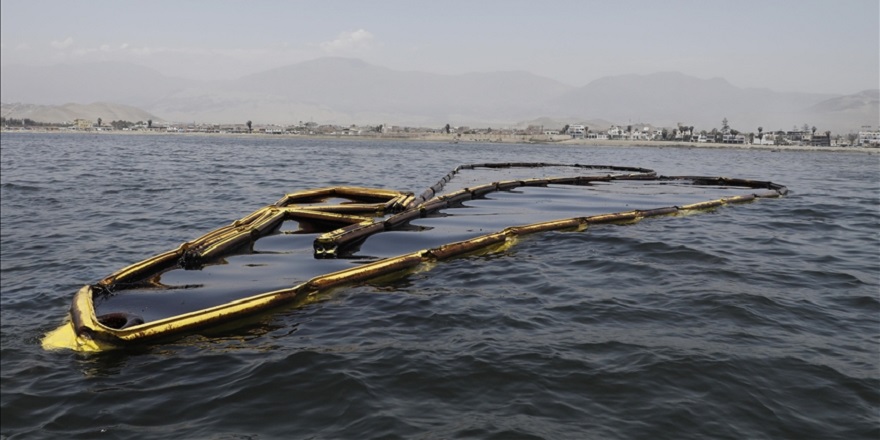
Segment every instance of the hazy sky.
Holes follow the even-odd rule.
[[[559,0],[504,1],[454,0],[420,1],[232,1],[218,0],[82,1],[2,0],[1,10],[2,63],[39,65],[107,60],[125,61],[152,67],[167,75],[203,79],[225,79],[324,56],[354,57],[393,69],[452,74],[504,70],[524,70],[579,87],[603,76],[678,71],[701,78],[723,77],[738,87],[764,87],[779,91],[851,93],[880,86],[880,8],[878,0]]]

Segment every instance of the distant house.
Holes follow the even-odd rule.
[[[831,136],[830,132],[826,132],[823,134],[817,134],[813,133],[810,139],[810,146],[818,146],[831,147]]]
[[[627,139],[632,140],[652,140],[662,136],[662,130],[654,129],[650,124],[641,124],[641,123],[626,127],[630,130],[624,133]]]
[[[680,140],[685,139],[696,140],[692,139],[694,135],[693,131],[693,127],[683,125],[679,123],[675,132],[675,140]]]
[[[612,126],[607,132],[608,138],[611,139],[620,139],[622,138],[624,134],[624,130],[617,126]]]
[[[775,135],[769,134],[765,134],[764,133],[763,138],[755,137],[752,143],[758,145],[775,145],[774,136]]]
[[[859,131],[856,143],[857,145],[875,147],[880,147],[880,131]]]
[[[810,131],[793,130],[785,133],[786,138],[791,141],[795,141],[799,142],[807,140],[807,142],[810,138]]]
[[[583,125],[570,125],[568,129],[568,134],[570,134],[572,138],[585,138],[586,132],[586,127]]]
[[[630,135],[630,140],[652,140],[656,137],[660,137],[659,133],[663,130],[656,130],[651,126],[647,124],[640,124],[632,127],[632,131]]]
[[[733,135],[732,133],[722,134],[722,143],[745,144],[746,139],[744,135],[740,134]]]

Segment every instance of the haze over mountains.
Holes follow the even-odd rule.
[[[226,81],[201,81],[169,77],[146,67],[120,63],[41,66],[3,65],[0,74],[0,89],[6,117],[21,117],[7,104],[20,103],[56,106],[71,103],[84,104],[100,102],[108,112],[112,104],[136,107],[160,121],[217,123],[294,124],[305,120],[319,123],[423,126],[464,125],[482,127],[511,126],[537,120],[571,123],[600,120],[623,125],[645,122],[661,126],[690,125],[700,129],[720,128],[722,118],[727,118],[733,128],[745,131],[790,129],[805,124],[838,133],[855,131],[864,125],[876,126],[880,120],[880,90],[870,90],[851,95],[805,93],[780,93],[765,89],[741,89],[721,78],[701,79],[675,72],[605,77],[579,88],[526,72],[497,72],[450,75],[394,70],[350,58],[320,58]],[[36,120],[33,106],[29,118]],[[108,113],[104,121],[116,119]]]

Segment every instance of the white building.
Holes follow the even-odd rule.
[[[607,132],[609,138],[612,139],[619,139],[623,138],[624,130],[617,126],[612,126]]]
[[[568,129],[568,134],[570,134],[572,138],[585,138],[586,132],[586,127],[583,125],[570,125]]]
[[[775,145],[775,140],[774,142],[773,136],[765,133],[762,138],[760,138],[756,135],[754,138],[752,143],[756,145]]]
[[[880,147],[880,131],[860,131],[858,134],[857,145],[866,146],[876,147]]]

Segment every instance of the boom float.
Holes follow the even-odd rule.
[[[508,248],[521,236],[549,231],[581,231],[592,225],[633,223],[645,218],[676,215],[788,194],[785,186],[770,182],[718,177],[659,176],[651,169],[600,165],[529,163],[489,163],[460,166],[418,195],[408,192],[344,186],[289,193],[277,202],[171,250],[128,266],[76,291],[65,324],[44,336],[42,344],[45,349],[65,348],[80,351],[100,351],[160,340],[223,324],[284,305],[305,303],[332,289],[429,268],[438,261]],[[432,217],[442,221],[443,212],[462,207],[465,202],[486,200],[492,193],[510,194],[529,188],[591,186],[633,183],[734,190],[737,195],[668,206],[657,206],[554,219],[509,226],[491,233],[472,234],[463,239],[385,257],[368,259],[356,256],[360,247],[375,234],[420,229],[412,223]],[[301,281],[281,286],[253,286],[210,294],[188,292],[205,287],[205,283],[177,283],[171,281],[218,268],[237,256],[254,256],[258,240],[279,235],[284,222],[295,222],[297,229],[283,234],[311,238],[311,248],[295,272]],[[578,174],[567,176],[501,180],[444,192],[449,183],[465,170],[534,169],[573,169]],[[166,311],[161,302],[170,295],[181,303],[193,303],[187,308]],[[280,253],[284,258],[297,252]]]

